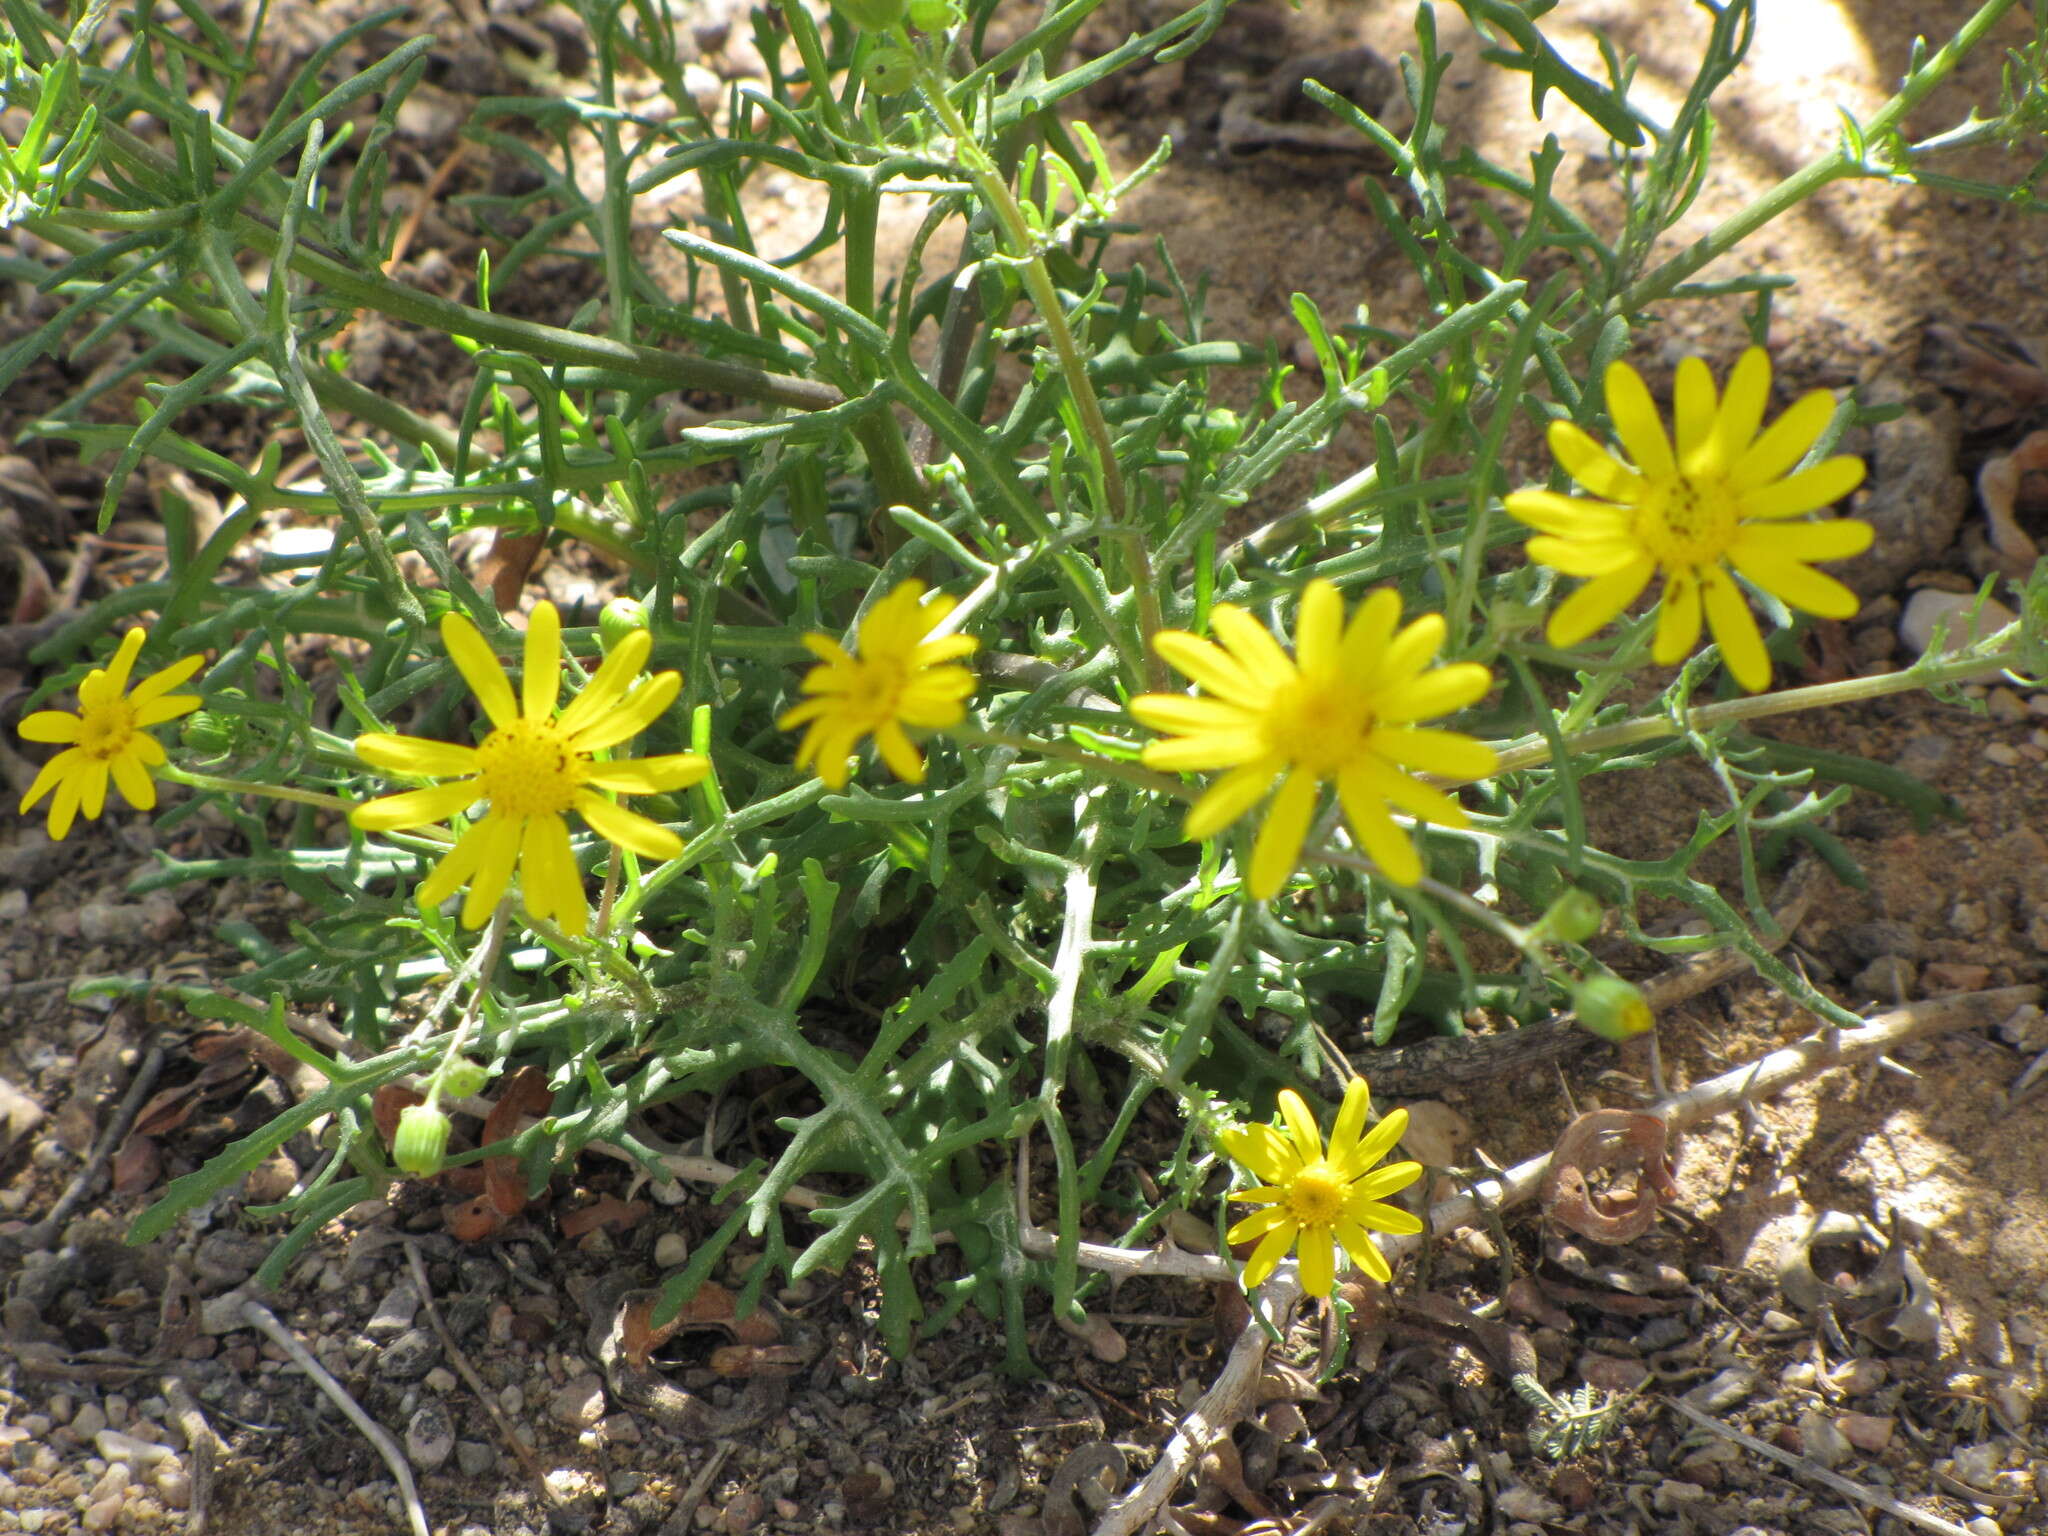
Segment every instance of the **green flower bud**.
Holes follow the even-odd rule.
[[[1221,452],[1234,447],[1244,436],[1244,423],[1237,413],[1225,408],[1215,408],[1189,420],[1188,435],[1212,452]]]
[[[439,1172],[450,1134],[450,1122],[446,1114],[430,1103],[406,1107],[401,1113],[393,1149],[393,1160],[400,1169],[408,1173],[424,1176]]]
[[[238,722],[232,717],[201,709],[186,717],[180,728],[181,745],[196,755],[210,757],[222,755],[232,750],[236,740]]]
[[[1568,887],[1552,901],[1537,925],[1539,933],[1563,942],[1582,943],[1598,931],[1603,915],[1603,907],[1596,897],[1575,887]]]
[[[485,1067],[465,1059],[458,1059],[442,1069],[440,1076],[442,1091],[455,1098],[466,1098],[479,1093],[490,1080],[491,1075]]]
[[[632,633],[649,627],[650,619],[644,604],[633,598],[622,596],[610,599],[599,612],[598,626],[602,647],[608,653],[614,649]]]
[[[887,32],[901,25],[905,15],[905,0],[831,0],[832,7],[858,29],[871,32]]]
[[[883,95],[893,95],[908,90],[915,81],[915,62],[908,50],[892,47],[874,49],[862,62],[862,77],[870,90]]]
[[[908,15],[911,25],[923,32],[936,33],[948,29],[961,19],[961,10],[954,0],[908,0]]]
[[[1571,1000],[1577,1023],[1603,1038],[1618,1042],[1641,1034],[1653,1028],[1654,1018],[1647,1000],[1640,988],[1618,977],[1605,973],[1596,973],[1580,981],[1572,990]]]

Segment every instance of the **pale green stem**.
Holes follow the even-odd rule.
[[[923,95],[955,143],[957,156],[1000,226],[1033,303],[1039,311],[1064,380],[1101,467],[1103,490],[1111,519],[1126,550],[1139,615],[1148,685],[1160,691],[1170,684],[1163,661],[1154,651],[1152,641],[1164,623],[1149,554],[1139,530],[1128,526],[1128,499],[1112,436],[1039,245],[1006,179],[972,136],[970,128],[948,96],[945,81],[921,65],[919,79]]]
[[[250,794],[334,811],[345,815],[356,807],[354,803],[331,795],[275,784],[226,778],[181,769],[174,764],[165,764],[155,770],[158,776],[201,790],[235,795]]]
[[[1066,742],[1022,736],[963,724],[948,728],[945,733],[964,745],[1006,748],[1024,754],[1053,759],[1078,765],[1102,777],[1116,780],[1171,798],[1193,801],[1201,791],[1173,777],[1097,754]]]
[[[1988,656],[1970,656],[1912,667],[1901,671],[1731,700],[1671,714],[1642,717],[1586,731],[1565,740],[1569,751],[1589,754],[1739,722],[1985,678],[2003,672],[2019,658],[2016,646]],[[1552,759],[1551,743],[1540,738],[1525,738],[1500,748],[1497,774],[1538,766]]]

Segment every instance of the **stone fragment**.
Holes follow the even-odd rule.
[[[1995,599],[1986,599],[1973,621],[1970,613],[1978,606],[1975,594],[1953,593],[1925,587],[1911,595],[1900,621],[1900,637],[1907,650],[1918,657],[1929,652],[1937,627],[1945,626],[1942,654],[1956,652],[2017,622],[2013,611]]]
[[[1893,1434],[1894,1422],[1893,1418],[1855,1413],[1846,1413],[1836,1419],[1836,1426],[1847,1441],[1860,1452],[1873,1455],[1883,1451],[1889,1444]]]
[[[566,1427],[579,1430],[590,1428],[602,1420],[605,1409],[605,1391],[602,1379],[598,1375],[586,1373],[573,1379],[555,1392],[550,1400],[549,1409],[551,1417]]]
[[[404,1278],[387,1291],[363,1329],[366,1336],[379,1343],[390,1343],[412,1327],[420,1305],[419,1295],[411,1280]]]
[[[1850,1452],[1851,1446],[1844,1433],[1826,1415],[1810,1410],[1800,1415],[1797,1425],[1802,1454],[1817,1465],[1831,1470],[1842,1462]]]
[[[456,1441],[455,1426],[446,1406],[438,1399],[427,1399],[411,1416],[405,1432],[405,1445],[408,1458],[422,1471],[437,1471],[453,1452]]]
[[[388,1381],[409,1382],[420,1380],[437,1362],[440,1352],[439,1342],[430,1331],[420,1328],[411,1328],[402,1333],[383,1349],[377,1359],[375,1369],[378,1376]]]

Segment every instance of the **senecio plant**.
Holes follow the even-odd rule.
[[[68,621],[35,651],[44,681],[19,734],[57,747],[20,802],[60,838],[103,810],[108,779],[140,811],[175,782],[146,889],[239,877],[290,893],[277,922],[224,925],[247,968],[208,987],[102,980],[268,1033],[328,1085],[171,1187],[134,1228],[147,1239],[302,1133],[323,1149],[288,1200],[273,1276],[323,1223],[411,1178],[512,1159],[531,1198],[600,1143],[667,1188],[694,1178],[700,1242],[667,1291],[675,1306],[741,1241],[762,1255],[745,1282],[872,1265],[894,1350],[972,1305],[1001,1320],[1022,1371],[1030,1290],[1075,1322],[1102,1281],[1080,1262],[1083,1228],[1145,1247],[1175,1209],[1203,1214],[1255,1290],[1284,1275],[1327,1297],[1346,1267],[1389,1281],[1373,1232],[1421,1233],[1404,1111],[1371,1116],[1372,1054],[1399,1030],[1509,1029],[1566,1011],[1615,1039],[1652,1026],[1642,994],[1587,950],[1600,931],[1645,953],[1733,946],[1811,1010],[1851,1019],[1772,956],[1763,876],[1796,843],[1853,876],[1824,819],[1853,787],[1939,804],[1889,769],[1772,740],[1768,716],[2036,666],[2038,587],[2019,630],[1896,672],[1786,689],[1808,621],[1850,618],[1858,599],[1825,568],[1872,543],[1851,505],[1864,467],[1834,444],[1873,415],[1850,391],[1772,404],[1770,300],[1789,277],[1698,275],[1801,198],[1833,182],[1924,183],[2027,204],[2031,168],[2003,188],[1951,174],[1956,149],[2033,150],[2042,118],[2041,9],[1991,0],[1940,48],[1917,51],[1888,105],[1704,240],[1669,239],[1711,166],[1715,92],[1742,67],[1756,0],[1702,4],[1697,79],[1668,121],[1635,101],[1627,57],[1582,74],[1545,41],[1541,5],[1459,0],[1491,61],[1592,119],[1628,213],[1607,230],[1566,201],[1586,178],[1551,137],[1519,169],[1449,148],[1435,8],[1417,7],[1401,135],[1312,81],[1306,92],[1389,167],[1363,187],[1428,302],[1399,325],[1291,306],[1318,366],[1299,378],[1264,348],[1210,333],[1202,291],[1163,243],[1119,238],[1119,203],[1168,156],[1119,169],[1074,109],[1086,86],[1202,48],[1226,7],[1206,0],[1095,57],[1075,48],[1099,1],[839,0],[829,14],[786,0],[751,13],[764,73],[701,107],[672,5],[574,0],[596,62],[554,93],[479,102],[464,136],[522,168],[526,191],[455,196],[482,250],[461,301],[407,282],[388,201],[398,111],[427,68],[423,37],[350,74],[403,13],[370,17],[326,42],[275,95],[252,89],[263,12],[238,36],[198,8],[138,8],[126,31],[6,0],[4,220],[33,235],[0,268],[47,296],[37,329],[0,352],[0,387],[57,353],[88,381],[33,428],[107,464],[103,525],[155,460],[165,568]],[[1689,757],[1720,787],[1683,844],[1656,858],[1601,849],[1586,836],[1588,780]],[[619,594],[599,612],[471,579],[478,536],[610,563]],[[1660,315],[1683,304],[1743,315],[1755,342],[1724,377],[1689,357],[1666,387],[1637,373]],[[457,379],[443,417],[351,375],[360,315],[406,330]],[[2004,99],[1943,135],[1909,141],[1906,118],[1972,49],[2011,42]],[[572,258],[595,292],[562,327],[517,316],[541,258]],[[770,244],[749,223],[767,172],[814,193],[811,237]],[[270,446],[239,462],[190,435],[204,402],[247,412]],[[478,1144],[512,1074],[544,1083],[545,1109]],[[663,262],[631,235],[657,191],[674,214]],[[261,553],[250,536],[281,521],[321,532],[308,553]],[[885,209],[921,220],[893,269],[876,258]],[[1320,491],[1290,501],[1274,476],[1307,455]],[[1049,1146],[1034,1188],[1013,1188],[1019,1143]],[[1709,930],[1655,938],[1642,925],[1678,908]],[[1717,845],[1737,852],[1728,892],[1697,868]],[[379,1093],[411,1090],[380,1133]],[[180,484],[220,498],[203,521]]]

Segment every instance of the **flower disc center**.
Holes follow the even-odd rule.
[[[76,746],[88,756],[108,762],[125,752],[135,735],[133,711],[125,699],[117,699],[100,705],[83,709],[80,714],[80,733]]]
[[[1681,475],[1666,481],[1652,481],[1638,508],[1632,531],[1646,551],[1667,570],[1688,569],[1718,562],[1738,536],[1740,521],[1735,499],[1718,477],[1694,479]]]
[[[1326,1160],[1319,1160],[1305,1167],[1288,1181],[1283,1202],[1288,1215],[1302,1227],[1329,1227],[1342,1216],[1349,1182]]]
[[[855,663],[852,676],[844,696],[844,706],[847,714],[860,720],[863,730],[869,731],[897,717],[901,696],[907,681],[906,671],[900,664],[888,660],[860,658]]]
[[[566,736],[552,722],[521,719],[492,731],[477,749],[482,793],[495,811],[516,819],[560,813],[570,808],[582,779],[582,759],[570,749]]]
[[[1367,747],[1376,723],[1368,695],[1341,680],[1304,677],[1277,692],[1264,721],[1269,748],[1299,769],[1325,779],[1334,778]]]

